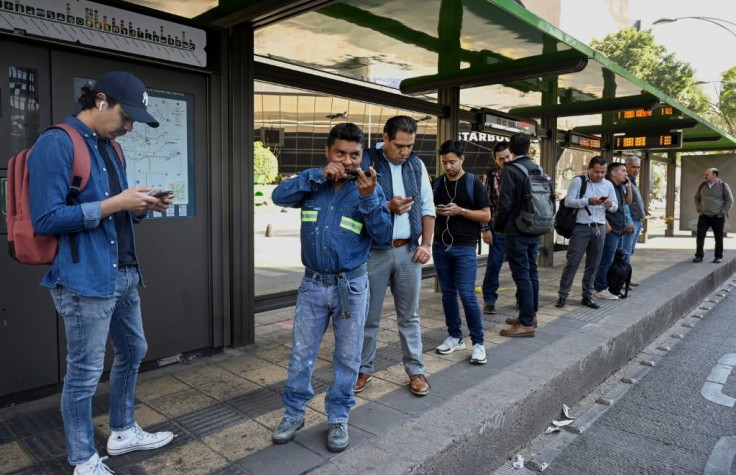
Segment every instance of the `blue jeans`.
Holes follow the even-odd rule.
[[[617,248],[621,246],[624,235],[617,235],[612,232],[606,234],[602,253],[599,265],[594,284],[595,291],[601,291],[608,288],[607,279],[607,273],[613,262]]]
[[[533,326],[533,317],[537,314],[538,306],[539,284],[537,266],[537,260],[539,241],[538,237],[515,235],[507,235],[506,240],[506,255],[512,275],[517,287],[517,300],[520,305],[519,321],[523,326]]]
[[[624,234],[622,244],[622,249],[626,256],[627,262],[630,262],[631,255],[633,255],[635,251],[635,247],[640,233],[642,229],[642,224],[640,220],[634,220],[634,232],[630,234]]]
[[[319,280],[311,276],[304,277],[299,288],[294,321],[288,373],[283,400],[285,408],[284,418],[294,421],[300,420],[305,416],[306,404],[314,395],[311,379],[320,344],[331,318],[336,342],[333,357],[334,384],[327,389],[325,403],[329,423],[348,423],[349,410],[355,405],[353,389],[357,381],[363,338],[363,330],[369,298],[368,276],[365,274],[349,280],[349,298],[351,315],[348,319],[341,316],[340,298],[337,285],[325,285]]]
[[[486,305],[495,305],[498,298],[499,279],[499,275],[504,259],[506,251],[506,238],[504,234],[497,234],[492,231],[492,244],[489,250],[485,274],[482,286],[483,300]]]
[[[365,324],[360,371],[367,374],[373,374],[376,354],[376,338],[379,328],[387,286],[390,285],[396,311],[397,324],[402,350],[402,362],[407,375],[424,374],[426,370],[422,362],[422,345],[420,319],[418,312],[421,283],[421,264],[413,261],[414,252],[410,251],[409,246],[405,246],[384,250],[373,249],[367,265],[370,288],[370,302]]]
[[[61,399],[61,405],[69,462],[74,465],[84,462],[96,453],[91,402],[103,370],[107,337],[111,339],[115,354],[110,376],[109,393],[110,429],[116,431],[126,430],[134,426],[134,398],[139,365],[148,350],[143,330],[138,289],[140,278],[137,268],[130,267],[117,270],[114,295],[108,298],[84,297],[61,286],[51,289],[51,294],[57,310],[64,322],[67,341],[67,367]]]
[[[481,315],[481,310],[474,292],[477,267],[476,247],[467,246],[453,246],[448,249],[444,244],[435,243],[433,247],[433,256],[435,268],[440,283],[442,294],[442,302],[449,335],[454,338],[462,338],[461,326],[462,322],[459,314],[458,293],[462,302],[471,339],[473,344],[484,344],[484,338]]]

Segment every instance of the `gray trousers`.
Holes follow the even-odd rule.
[[[586,255],[584,276],[582,282],[582,296],[592,298],[594,289],[594,279],[598,269],[606,236],[605,225],[600,225],[596,227],[590,227],[580,224],[576,224],[569,242],[566,258],[566,263],[560,279],[559,297],[567,299],[580,263],[584,254]]]
[[[390,283],[397,315],[397,324],[403,356],[402,361],[407,375],[424,374],[426,369],[422,363],[422,346],[420,318],[417,312],[421,285],[421,264],[413,261],[414,253],[409,250],[409,245],[387,250],[371,250],[371,256],[367,264],[370,289],[370,301],[365,325],[360,372],[370,374],[374,372],[373,366],[376,355],[376,337],[378,332],[387,287]]]

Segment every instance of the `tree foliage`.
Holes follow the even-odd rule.
[[[736,65],[722,74],[722,80],[718,97],[718,102],[715,108],[714,113],[720,118],[723,123],[722,125],[733,135],[736,133]]]
[[[278,161],[273,152],[260,141],[254,141],[254,175],[260,175],[264,176],[264,183],[272,183],[278,174]]]
[[[634,28],[627,28],[616,33],[607,35],[603,40],[592,40],[591,46],[609,58],[641,79],[649,83],[677,100],[690,109],[701,114],[706,112],[709,108],[708,98],[699,85],[695,83],[694,70],[689,63],[678,60],[673,53],[668,54],[665,47],[656,43],[652,34],[648,31],[639,31]]]

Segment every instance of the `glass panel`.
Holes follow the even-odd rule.
[[[39,114],[38,74],[36,69],[9,66],[9,101],[10,133],[10,150],[17,152],[31,147],[40,133]]]
[[[218,6],[219,0],[127,0],[127,2],[140,5],[160,11],[187,18],[193,18],[209,10]]]

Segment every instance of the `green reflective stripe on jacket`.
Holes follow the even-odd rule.
[[[301,221],[304,222],[315,222],[317,221],[318,211],[305,210],[301,210]]]
[[[348,230],[357,234],[360,234],[361,230],[362,230],[363,224],[359,222],[349,218],[345,216],[341,217],[340,227],[347,230]]]

